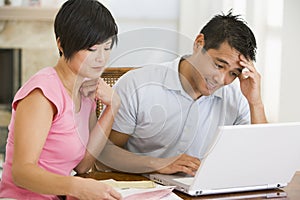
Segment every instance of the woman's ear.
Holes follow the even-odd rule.
[[[59,49],[59,53],[61,57],[63,54],[63,50],[61,46],[61,42],[59,36],[56,40],[58,49]]]
[[[204,48],[205,42],[204,34],[200,33],[201,34],[197,35],[196,40],[195,38],[193,49],[194,53],[199,52],[197,51],[202,50],[203,46]]]

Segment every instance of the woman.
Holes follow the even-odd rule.
[[[121,199],[120,194],[107,185],[91,179],[70,176],[72,169],[79,173],[85,173],[91,168],[96,156],[100,153],[110,132],[114,116],[120,106],[120,99],[104,81],[98,79],[103,71],[113,45],[116,40],[117,27],[111,13],[101,4],[95,0],[70,0],[63,4],[56,17],[54,26],[60,57],[55,67],[44,68],[30,78],[16,94],[12,104],[12,116],[10,124],[5,163],[0,188],[0,197],[7,197],[19,199],[59,199],[58,195],[65,195],[81,199]],[[99,119],[96,118],[95,109],[95,99],[101,100],[106,107]],[[81,95],[84,84],[85,96]]]

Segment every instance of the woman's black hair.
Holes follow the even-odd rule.
[[[228,42],[229,45],[238,51],[248,59],[255,61],[256,49],[257,48],[256,43],[255,37],[253,33],[243,20],[241,20],[239,15],[232,15],[232,11],[231,9],[227,15],[222,14],[214,16],[203,28],[200,32],[204,34],[205,41],[204,50],[214,49],[218,49],[223,42]]]
[[[55,18],[54,26],[56,38],[57,40],[59,38],[60,42],[63,52],[59,50],[60,56],[64,55],[65,59],[69,60],[77,51],[88,49],[96,44],[100,44],[111,38],[112,38],[111,48],[116,41],[117,43],[117,37],[118,29],[114,19],[108,9],[96,0],[68,0],[63,4]]]

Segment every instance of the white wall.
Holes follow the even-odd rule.
[[[300,106],[296,106],[300,99],[300,95],[297,91],[297,79],[300,72],[300,67],[297,66],[298,60],[296,60],[300,53],[298,46],[300,43],[299,39],[300,31],[299,21],[300,17],[300,13],[296,10],[300,8],[300,1],[294,0],[269,0],[265,1],[257,0],[188,0],[190,1],[180,0],[179,32],[186,35],[192,39],[194,39],[200,28],[214,15],[223,12],[227,13],[230,8],[233,8],[233,13],[242,15],[256,36],[258,48],[257,51],[257,61],[255,65],[257,69],[262,75],[262,95],[266,110],[267,117],[270,122],[300,121]]]
[[[300,13],[296,11],[300,6],[300,1],[296,0],[265,0],[267,1],[256,0],[170,0],[163,1],[157,0],[123,0],[120,2],[117,0],[99,0],[107,5],[115,17],[120,29],[118,48],[113,51],[109,66],[138,66],[153,63],[171,60],[176,54],[180,55],[191,52],[193,41],[200,30],[215,14],[226,13],[232,7],[234,14],[241,14],[253,31],[256,36],[258,46],[256,67],[262,76],[262,94],[265,105],[267,117],[270,122],[300,121],[300,106],[296,106],[300,99],[300,95],[297,91],[297,80],[300,69],[297,65],[298,61],[296,57],[300,55],[298,49],[300,30],[298,19],[300,19]],[[155,29],[147,29],[151,27]]]
[[[117,22],[119,30],[118,36],[119,40],[117,47],[112,52],[108,66],[112,67],[117,66],[126,66],[135,67],[146,66],[149,64],[164,62],[172,60],[178,56],[178,37],[180,37],[177,32],[177,25],[179,13],[179,0],[130,0],[106,0],[106,4],[111,11]]]
[[[282,58],[280,94],[280,102],[279,117],[279,121],[285,122],[294,121],[300,121],[300,91],[299,87],[300,73],[300,63],[299,61],[300,51],[299,47],[300,43],[300,26],[299,24],[300,14],[299,10],[300,6],[300,1],[296,0],[285,0],[284,3],[284,16],[283,20],[282,41]]]

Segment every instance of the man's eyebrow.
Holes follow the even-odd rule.
[[[229,65],[230,64],[226,61],[220,58],[216,58],[216,60],[225,64]]]

